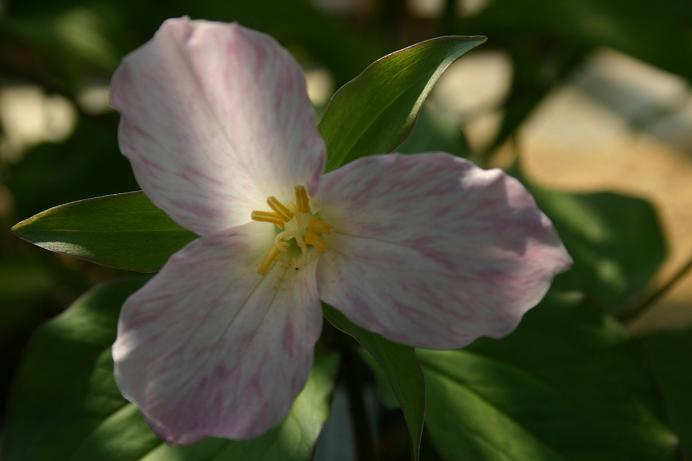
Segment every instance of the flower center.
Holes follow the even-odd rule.
[[[261,274],[266,274],[279,259],[291,260],[290,254],[300,253],[294,266],[296,270],[306,263],[309,247],[313,247],[320,253],[327,251],[327,246],[321,235],[331,232],[332,226],[313,214],[310,207],[310,199],[304,186],[295,186],[295,203],[285,204],[272,195],[266,200],[272,211],[252,211],[251,218],[255,221],[271,223],[277,227],[278,232],[271,247],[257,267],[257,271]]]

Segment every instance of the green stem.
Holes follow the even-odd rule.
[[[645,313],[669,292],[692,268],[692,257],[691,255],[687,262],[676,271],[671,278],[662,285],[647,296],[635,307],[625,312],[622,316],[622,321],[626,323],[631,323],[633,322]]]
[[[375,455],[374,443],[367,416],[362,388],[363,378],[362,369],[352,349],[348,347],[343,350],[342,360],[343,368],[343,377],[348,397],[352,426],[356,444],[357,459],[360,461],[375,461]]]

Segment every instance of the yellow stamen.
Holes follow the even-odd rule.
[[[319,219],[315,218],[309,222],[307,227],[311,231],[321,234],[328,233],[332,230],[333,226]]]
[[[327,245],[316,232],[309,231],[305,233],[304,238],[305,243],[314,246],[320,253],[324,253],[327,249]]]
[[[293,212],[276,198],[277,197],[271,196],[267,199],[268,205],[287,223],[293,216]]]
[[[284,221],[281,216],[277,213],[268,211],[258,211],[256,210],[251,212],[251,219],[255,221],[272,223],[280,227],[284,227]]]
[[[250,217],[255,221],[271,223],[278,227],[273,243],[258,265],[257,270],[262,276],[269,273],[277,263],[284,269],[292,268],[299,269],[306,264],[310,256],[311,247],[320,253],[326,252],[328,247],[323,237],[332,231],[332,226],[319,218],[317,213],[313,214],[310,208],[310,197],[305,186],[295,186],[295,202],[284,204],[276,196],[271,196],[266,200],[272,211],[253,210]]]
[[[301,185],[299,186],[295,186],[296,203],[296,207],[297,211],[302,213],[306,213],[310,212],[309,202],[309,198],[305,187]]]
[[[278,242],[273,245],[260,263],[257,268],[258,272],[263,275],[266,275],[273,266],[277,259],[288,249],[288,245],[284,242]]]

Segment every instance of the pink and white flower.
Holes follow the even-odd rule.
[[[519,182],[498,170],[485,170],[443,152],[414,155],[387,154],[361,158],[335,171],[324,174],[325,150],[306,91],[302,70],[288,52],[267,35],[235,25],[184,19],[167,20],[152,40],[125,58],[112,80],[112,103],[122,116],[118,137],[123,154],[130,160],[138,182],[151,200],[181,225],[200,237],[172,256],[157,275],[124,303],[113,353],[117,382],[123,394],[139,407],[152,426],[168,442],[191,443],[209,435],[238,439],[256,436],[283,420],[313,367],[313,349],[322,329],[321,300],[335,307],[360,326],[398,342],[422,348],[459,348],[482,336],[500,337],[515,329],[523,314],[542,299],[554,276],[572,263],[550,222]]]

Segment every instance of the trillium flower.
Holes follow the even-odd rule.
[[[340,310],[355,323],[394,341],[417,347],[442,349],[463,347],[480,336],[501,337],[515,328],[524,313],[542,299],[554,276],[572,263],[551,224],[519,182],[498,170],[485,170],[445,153],[370,155],[325,175],[325,151],[300,67],[272,37],[236,25],[181,19],[167,20],[152,40],[126,57],[112,80],[112,105],[122,114],[118,140],[145,194],[179,224],[200,236],[169,259],[160,272],[124,303],[113,353],[117,383],[124,396],[137,404],[156,432],[172,443],[191,443],[209,435],[237,439],[255,437],[282,420],[305,383],[313,363],[313,350],[322,328],[321,300]]]

